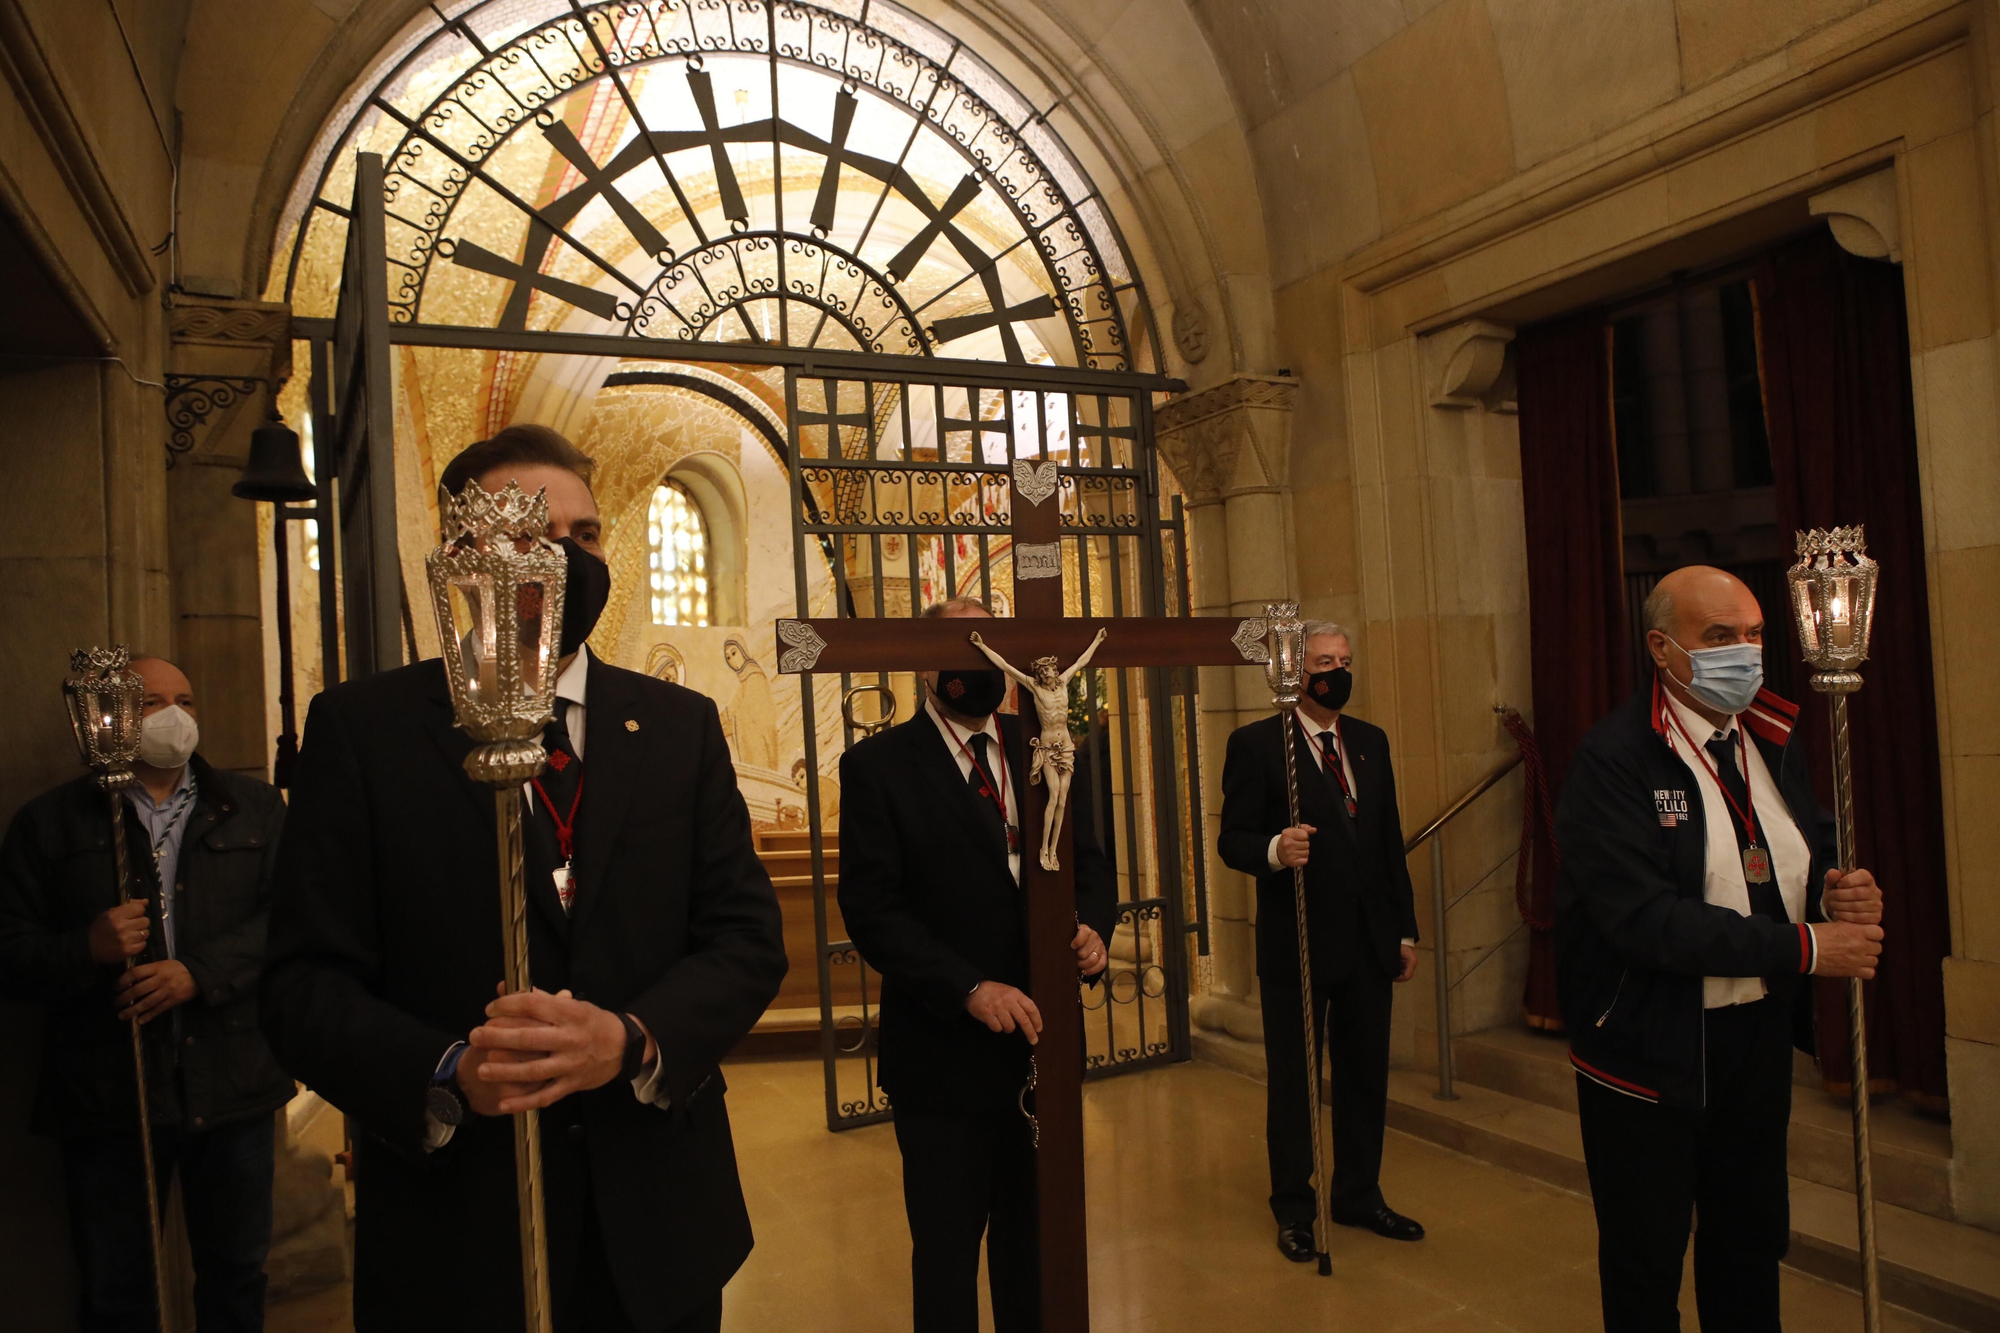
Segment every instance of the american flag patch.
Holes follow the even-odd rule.
[[[1688,801],[1684,790],[1674,789],[1656,789],[1654,793],[1657,817],[1660,826],[1664,828],[1675,828],[1689,819]]]

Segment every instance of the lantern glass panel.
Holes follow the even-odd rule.
[[[546,585],[538,579],[517,584],[517,634],[520,692],[523,699],[532,699],[540,693],[546,668],[553,656],[554,639],[552,619],[544,613],[547,604]]]
[[[491,576],[479,573],[452,574],[447,583],[453,624],[459,648],[459,667],[467,698],[485,702],[496,697],[498,675],[496,617],[493,610],[494,592]]]

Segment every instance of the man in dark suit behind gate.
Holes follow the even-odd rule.
[[[356,1329],[520,1329],[523,1321],[511,1112],[540,1105],[552,1302],[557,1330],[716,1330],[723,1288],[752,1246],[717,1066],[775,996],[786,965],[775,893],[758,860],[714,703],[692,691],[600,662],[580,646],[609,594],[587,458],[553,430],[519,425],[464,450],[444,471],[443,486],[547,488],[552,528],[569,555],[555,722],[545,732],[551,763],[523,795],[533,993],[494,999],[502,968],[493,794],[462,771],[472,742],[456,729],[443,666],[435,659],[330,688],[311,707],[278,866],[263,997],[264,1028],[285,1067],[346,1112],[356,1125]]]
[[[996,1333],[1040,1328],[1036,1170],[1030,1126],[1018,1102],[1043,1020],[1027,993],[1029,954],[1021,869],[1026,750],[1020,718],[996,713],[1008,686],[999,670],[926,673],[927,705],[913,719],[856,745],[842,756],[840,908],[851,937],[867,963],[882,974],[879,1081],[893,1102],[911,1236],[914,1321],[918,1333],[977,1333],[977,1267],[982,1234],[987,1244],[989,1284]],[[1092,800],[1071,799],[1078,928],[1072,942],[1082,976],[1101,975],[1116,917],[1116,890],[1092,828]],[[978,601],[956,599],[926,609],[925,616],[990,616]],[[1089,769],[1079,767],[1076,788],[1088,793]]]
[[[1336,623],[1309,620],[1305,626],[1305,681],[1295,735],[1300,824],[1290,825],[1280,714],[1239,728],[1230,736],[1225,760],[1220,855],[1228,866],[1258,879],[1256,947],[1267,1064],[1267,1140],[1279,1249],[1297,1263],[1313,1260],[1314,1194],[1292,867],[1304,865],[1317,1033],[1331,1063],[1334,1167],[1330,1211],[1334,1221],[1400,1240],[1422,1239],[1423,1227],[1387,1207],[1378,1184],[1386,1113],[1392,986],[1414,973],[1417,929],[1388,742],[1382,729],[1342,713],[1352,686],[1350,635]]]

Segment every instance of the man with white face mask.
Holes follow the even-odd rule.
[[[257,1031],[256,987],[263,960],[272,865],[285,808],[281,795],[265,782],[209,766],[196,754],[199,732],[192,686],[177,666],[145,655],[131,663],[144,685],[138,782],[125,791],[125,830],[134,899],[119,906],[102,792],[86,774],[23,806],[0,846],[0,993],[46,1006],[47,1025],[32,1128],[60,1140],[80,1282],[79,1323],[86,1330],[156,1328],[129,1021],[142,1024],[159,1199],[178,1174],[194,1264],[197,1326],[200,1331],[261,1329],[271,1228],[275,1112],[295,1091]]]
[[[1645,603],[1647,641],[1657,675],[1583,740],[1559,800],[1556,831],[1561,863],[1556,932],[1559,992],[1576,1074],[1583,1141],[1599,1232],[1600,1284],[1606,1330],[1676,1330],[1683,1260],[1694,1214],[1696,1301],[1703,1329],[1779,1329],[1779,1267],[1790,1241],[1787,1153],[1793,1046],[1813,1052],[1812,976],[1872,978],[1881,947],[1881,894],[1868,871],[1838,872],[1831,821],[1816,803],[1794,705],[1763,689],[1764,614],[1746,585],[1723,570],[1696,566],[1668,574]]]

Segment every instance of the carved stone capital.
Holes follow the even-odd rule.
[[[1423,337],[1421,344],[1429,401],[1433,407],[1453,409],[1485,408],[1497,411],[1513,411],[1512,379],[1509,353],[1515,330],[1483,319],[1471,319]]]
[[[1900,241],[1900,214],[1894,166],[1888,166],[1871,174],[1809,197],[1809,214],[1826,218],[1836,242],[1845,250],[1857,256],[1900,264],[1902,260]]]
[[[1238,491],[1282,485],[1288,474],[1291,414],[1298,381],[1282,376],[1240,374],[1210,387],[1176,397],[1155,410],[1156,434],[1161,453],[1196,505],[1215,502]]]
[[[178,292],[169,311],[169,380],[194,389],[175,401],[182,403],[203,397],[202,385],[229,384],[234,392],[207,395],[206,404],[192,419],[174,419],[174,453],[191,449],[192,462],[240,468],[247,458],[250,432],[264,419],[275,391],[291,374],[290,306],[284,303],[238,300]]]

